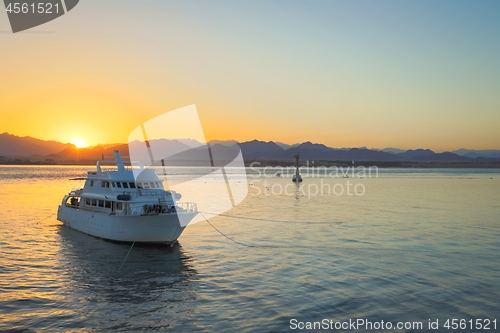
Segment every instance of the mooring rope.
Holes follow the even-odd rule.
[[[299,221],[281,220],[269,219],[259,218],[241,215],[222,214],[209,212],[198,212],[201,214],[203,213],[212,215],[225,217],[242,219],[259,221],[268,222],[281,223],[302,224],[341,224],[344,222],[340,221]],[[202,216],[205,218],[203,215]]]
[[[131,246],[126,256],[120,266],[119,270],[121,270],[122,267],[129,255],[135,243],[135,241],[134,241]]]
[[[43,221],[55,215],[57,213],[53,213],[48,216],[38,221],[36,224],[38,224]]]
[[[213,224],[209,222],[207,218],[200,212],[199,213],[211,227],[215,230],[220,234],[229,240],[237,244],[247,247],[257,247],[253,245],[250,245],[237,241],[221,232],[220,230],[216,228]]]

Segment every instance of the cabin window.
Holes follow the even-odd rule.
[[[110,209],[111,207],[111,202],[109,201],[105,201],[105,208],[106,208]]]
[[[123,206],[121,205],[124,205],[120,202],[116,203],[116,210],[122,210]]]
[[[116,183],[118,188],[121,188],[122,187],[120,182],[118,182]]]
[[[103,200],[99,200],[98,202],[98,206],[100,207],[104,207],[104,201]]]
[[[144,183],[142,184],[144,184],[144,188],[147,189],[151,188],[150,187],[150,184],[146,182]]]
[[[101,187],[105,187],[105,182],[103,181],[99,182],[101,183]]]
[[[112,187],[116,187],[116,182],[112,182]]]
[[[106,188],[109,188],[110,186],[110,182],[106,181]]]
[[[96,199],[92,199],[91,204],[93,206],[97,206],[97,200]]]
[[[132,188],[136,188],[135,183],[129,183],[129,187]]]
[[[94,180],[90,181],[90,186],[94,186],[94,181],[92,181]]]
[[[123,188],[128,188],[128,183],[124,182],[122,184]]]
[[[85,204],[86,206],[90,206],[91,204],[91,200],[87,198],[86,200],[85,198]]]
[[[151,188],[156,188],[155,183],[153,182],[150,183]]]

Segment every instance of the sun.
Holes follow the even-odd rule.
[[[70,142],[78,148],[84,148],[88,146],[85,140],[81,138],[73,138]]]

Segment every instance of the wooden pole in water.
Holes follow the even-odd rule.
[[[299,156],[300,158],[299,154],[297,154],[294,156],[296,160],[296,176],[298,180],[299,172]]]
[[[297,154],[294,156],[296,160],[296,170],[295,175],[292,180],[298,184],[302,180],[300,175],[299,172],[299,154]]]

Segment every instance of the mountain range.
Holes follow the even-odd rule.
[[[437,153],[429,149],[404,150],[396,148],[374,149],[362,148],[332,148],[320,143],[304,142],[300,144],[290,145],[279,143],[254,140],[239,143],[235,141],[211,141],[210,144],[213,160],[232,160],[241,151],[246,161],[293,161],[294,155],[300,154],[302,160],[331,161],[379,161],[438,162],[500,162],[500,150],[475,150],[461,149],[449,152]],[[19,159],[59,161],[95,161],[113,154],[113,150],[118,149],[123,156],[129,156],[128,144],[109,144],[79,149],[71,144],[42,140],[30,137],[20,137],[4,132],[0,137],[0,160]],[[172,140],[151,140],[151,146],[160,146],[169,152],[168,160],[187,161],[206,160],[207,156],[206,146],[192,139]]]

